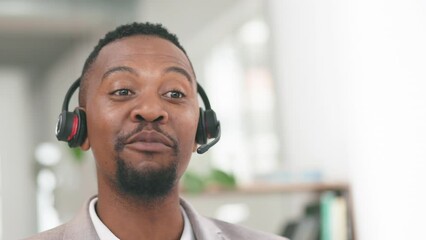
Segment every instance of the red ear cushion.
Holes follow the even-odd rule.
[[[77,115],[74,115],[73,118],[72,127],[71,132],[68,137],[67,140],[68,141],[72,140],[75,135],[76,135],[79,123],[79,120]]]
[[[74,112],[74,116],[73,125],[72,134],[72,138],[68,141],[68,145],[71,147],[78,147],[82,145],[85,140],[87,136],[86,115],[84,110],[77,108]]]

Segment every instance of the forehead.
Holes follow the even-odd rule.
[[[135,35],[137,36],[126,37],[113,42],[105,46],[100,52],[93,65],[94,68],[107,68],[121,63],[142,61],[146,60],[151,63],[168,63],[178,65],[188,70],[193,75],[193,71],[189,60],[182,50],[181,50],[168,40],[155,36]]]

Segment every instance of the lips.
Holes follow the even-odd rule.
[[[144,152],[159,152],[168,150],[174,146],[173,141],[163,134],[159,133],[158,131],[152,130],[144,130],[130,137],[126,142],[126,147],[137,151]]]

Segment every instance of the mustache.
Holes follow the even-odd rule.
[[[167,138],[173,143],[172,147],[176,154],[177,153],[178,145],[178,140],[173,137],[165,131],[161,129],[158,123],[153,123],[141,122],[135,129],[128,133],[119,134],[117,137],[115,141],[114,148],[116,152],[121,152],[124,148],[128,139],[142,131],[147,128],[149,128],[149,130],[154,130],[163,135]]]

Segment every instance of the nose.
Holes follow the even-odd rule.
[[[168,112],[164,108],[162,103],[160,97],[151,95],[151,96],[142,97],[136,101],[135,105],[131,112],[131,120],[135,122],[140,122],[144,121],[151,122],[156,122],[162,124],[166,123],[168,120]]]

